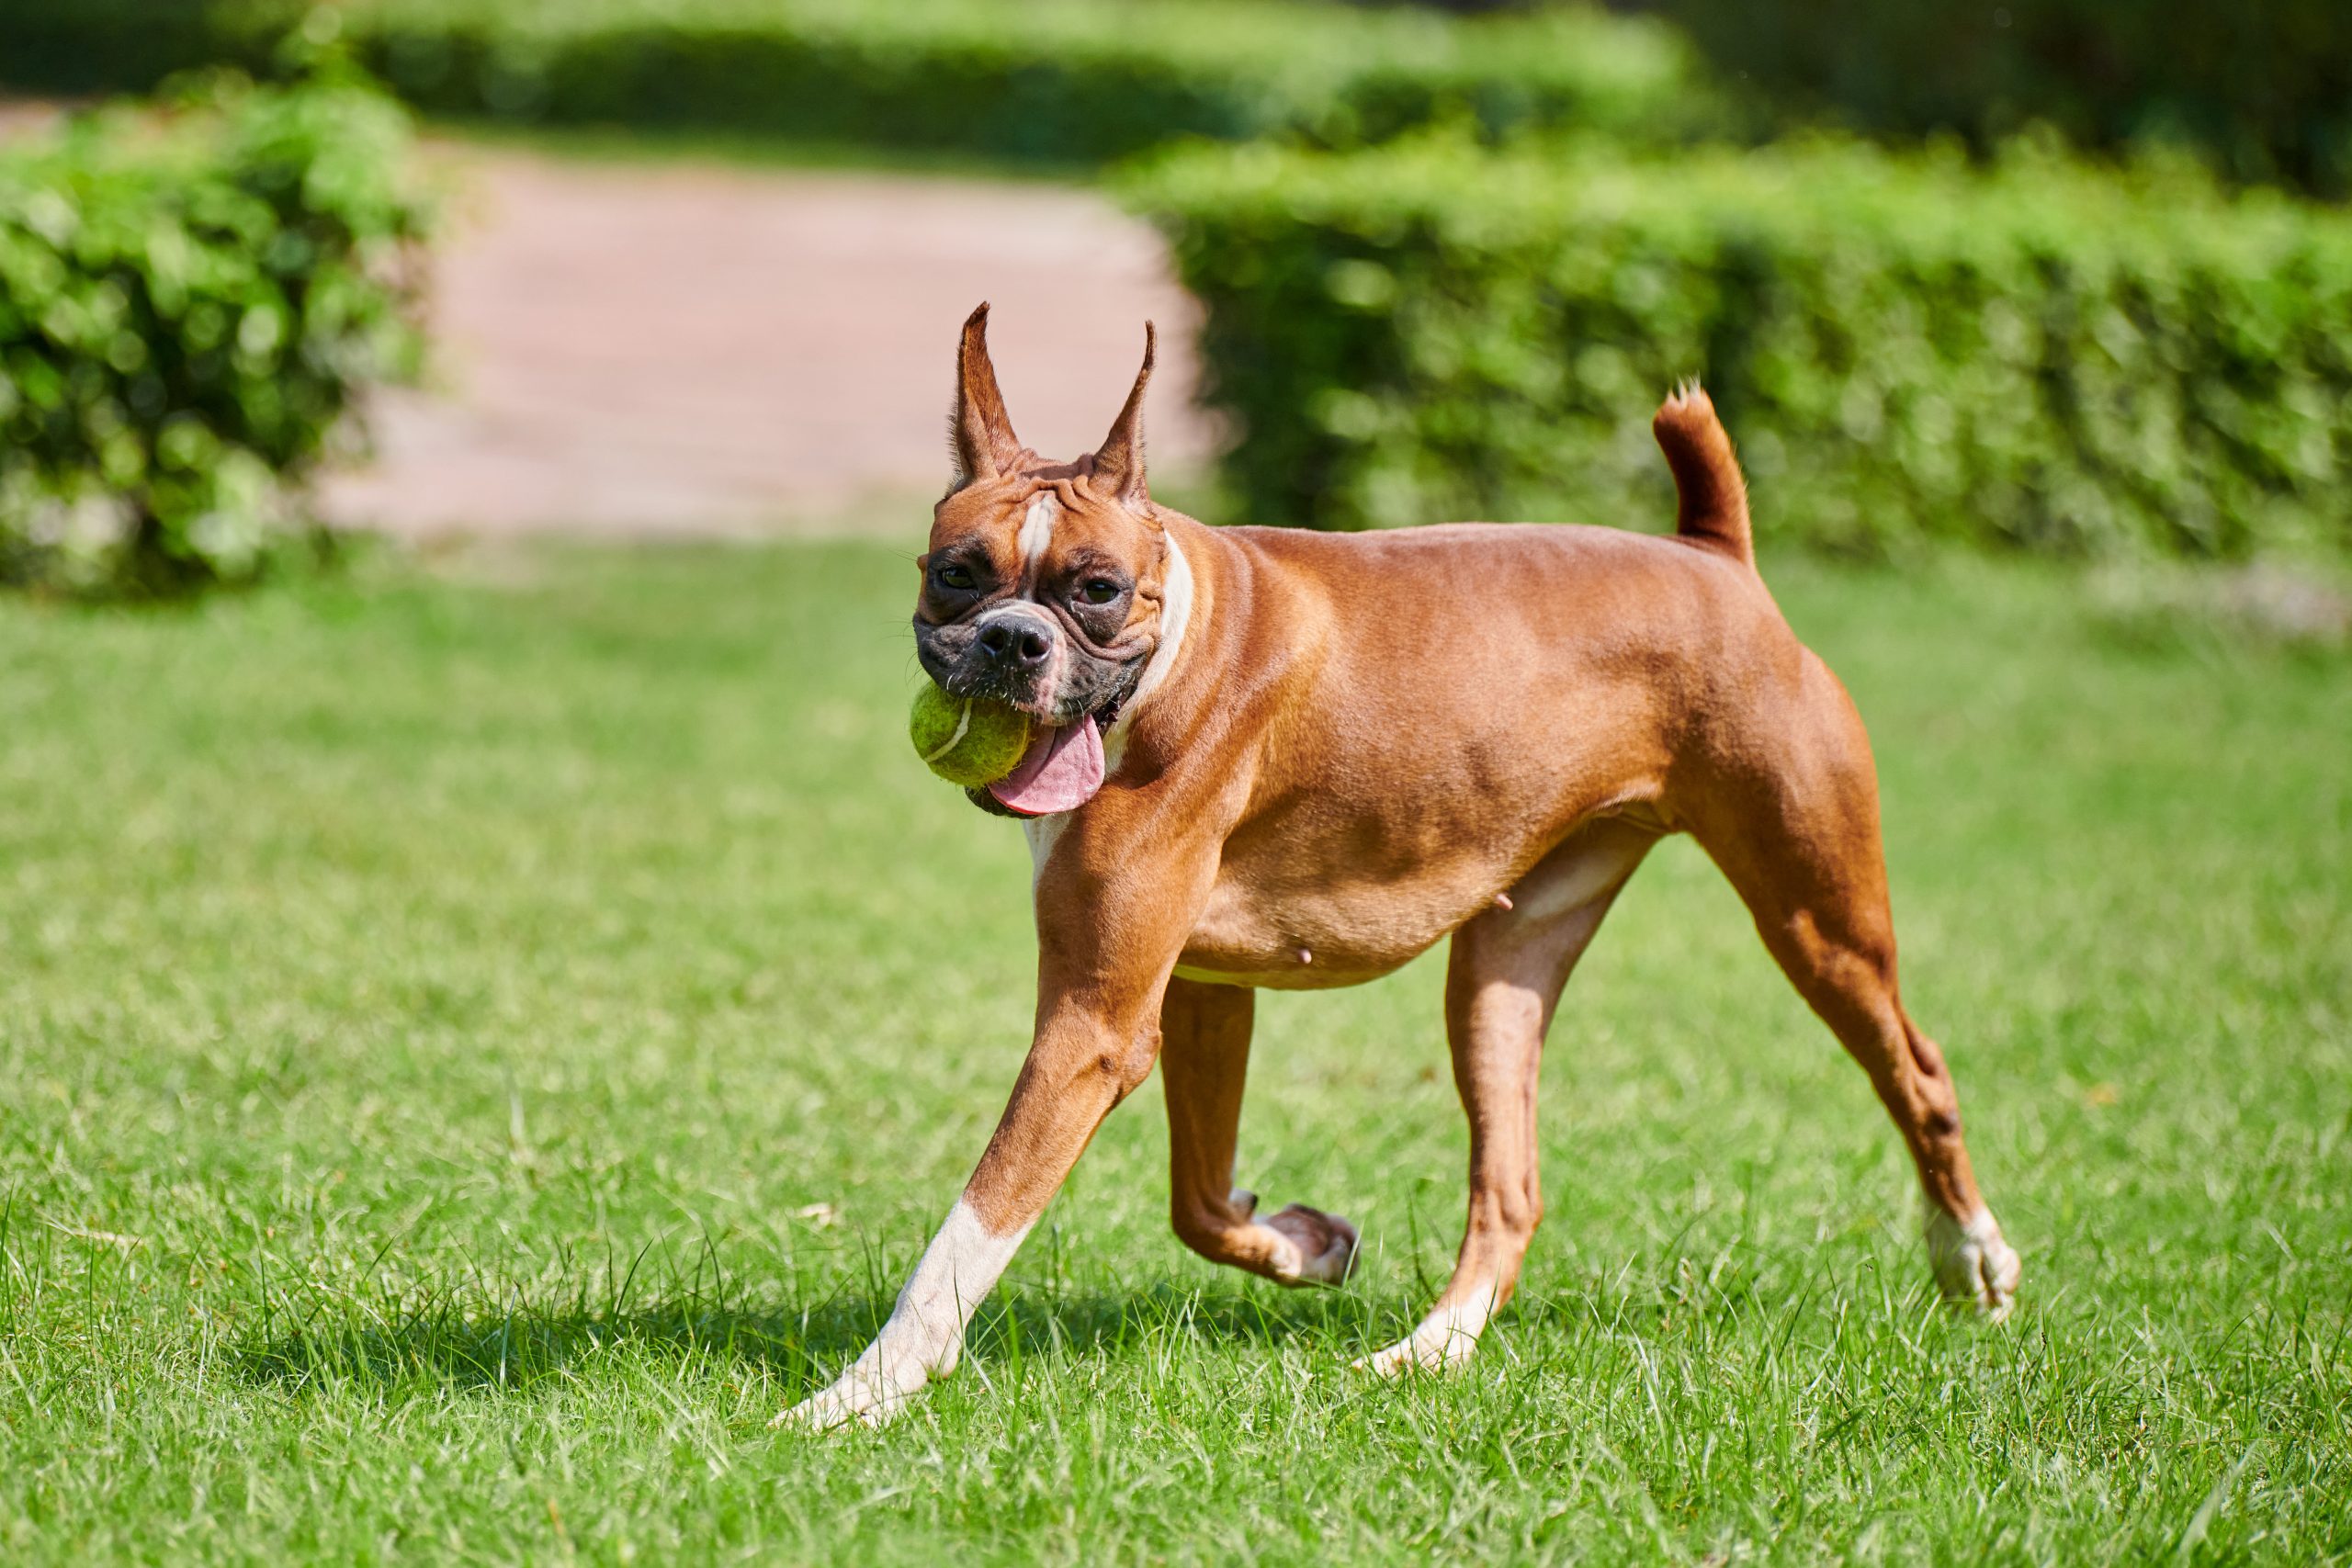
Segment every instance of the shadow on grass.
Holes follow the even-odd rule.
[[[419,1394],[446,1390],[517,1391],[616,1358],[724,1377],[728,1366],[764,1370],[790,1392],[827,1382],[874,1337],[894,1304],[876,1278],[797,1303],[738,1289],[711,1257],[656,1260],[650,1293],[637,1293],[638,1267],[620,1279],[564,1269],[528,1284],[470,1278],[406,1292],[324,1291],[292,1283],[265,1291],[261,1329],[238,1363],[254,1382],[296,1391],[332,1387]],[[1135,1290],[1079,1290],[1035,1283],[992,1295],[972,1320],[966,1348],[989,1361],[1034,1355],[1098,1355],[1182,1341],[1273,1348],[1298,1341],[1348,1359],[1395,1339],[1420,1316],[1435,1284],[1302,1292],[1274,1291],[1223,1273],[1201,1280],[1165,1279]],[[1571,1340],[1593,1336],[1704,1344],[1762,1325],[1783,1337],[1802,1317],[1847,1317],[1843,1303],[1872,1304],[1907,1320],[1938,1316],[1925,1277],[1885,1280],[1875,1254],[1849,1259],[1851,1274],[1833,1269],[1815,1248],[1761,1253],[1739,1247],[1691,1255],[1679,1235],[1661,1251],[1610,1274],[1519,1295],[1503,1320]]]
[[[820,1384],[864,1348],[888,1314],[891,1300],[871,1296],[836,1297],[806,1309],[734,1306],[689,1294],[620,1312],[517,1303],[511,1311],[486,1314],[445,1299],[398,1311],[370,1312],[344,1302],[316,1313],[293,1330],[269,1334],[243,1358],[243,1371],[256,1382],[292,1389],[353,1385],[421,1393],[430,1389],[521,1390],[615,1353],[688,1364],[749,1364],[768,1369],[789,1389]],[[975,1317],[967,1337],[967,1352],[991,1359],[1014,1355],[1103,1353],[1170,1337],[1274,1345],[1303,1337],[1356,1340],[1376,1325],[1408,1322],[1408,1304],[1351,1294],[1261,1294],[1237,1288],[1184,1291],[1170,1285],[1128,1293],[1024,1294],[992,1299]]]

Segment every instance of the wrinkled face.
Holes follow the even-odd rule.
[[[959,346],[957,391],[951,427],[958,479],[936,510],[914,620],[919,657],[931,679],[953,696],[993,698],[1024,711],[1035,720],[1025,751],[1005,777],[968,793],[976,805],[1017,816],[1047,816],[1077,809],[1102,788],[1109,761],[1103,737],[1142,678],[1160,637],[1160,598],[1170,546],[1145,484],[1141,412],[1157,341],[1148,322],[1142,369],[1109,434],[1098,450],[1069,464],[1047,464],[1020,444],[1006,411],[986,345],[987,304],[966,321]]]
[[[913,620],[920,660],[930,678],[953,695],[989,697],[1020,708],[1049,727],[1069,726],[1090,716],[1106,730],[1137,682],[1158,641],[1164,537],[1148,514],[1120,499],[1101,497],[1080,465],[1027,468],[1006,477],[969,481],[945,498],[936,511]]]

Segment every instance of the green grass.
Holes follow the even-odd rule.
[[[1263,1005],[1241,1176],[1270,1201],[1327,1204],[1363,1224],[1364,1267],[1344,1293],[1291,1294],[1207,1267],[1169,1236],[1157,1088],[1116,1113],[981,1318],[966,1367],[894,1428],[815,1439],[765,1423],[857,1348],[979,1151],[1024,1048],[1033,960],[1020,835],[928,778],[905,751],[907,553],[853,545],[544,555],[442,577],[392,570],[151,615],[0,605],[0,1560],[1030,1562],[1035,1560],[2344,1561],[2352,1557],[2352,660],[2111,635],[2065,574],[1962,564],[1901,576],[1768,563],[1794,623],[1847,675],[1876,732],[1911,1008],[1951,1051],[1983,1180],[2028,1267],[2017,1319],[1989,1330],[1929,1302],[1907,1163],[1861,1077],[1783,986],[1717,874],[1685,843],[1654,856],[1589,956],[1555,1029],[1543,1128],[1550,1209],[1521,1295],[1464,1379],[1371,1385],[1342,1366],[1408,1323],[1446,1270],[1460,1219],[1464,1135],[1445,1069],[1433,961],[1371,987]]]

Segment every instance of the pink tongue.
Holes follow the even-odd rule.
[[[1074,809],[1092,797],[1103,784],[1105,762],[1100,732],[1091,715],[1070,726],[1041,728],[1013,772],[988,787],[996,799],[1010,809],[1026,816],[1045,816]]]

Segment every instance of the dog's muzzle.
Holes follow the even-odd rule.
[[[991,612],[978,623],[974,657],[986,660],[996,671],[1024,672],[1041,671],[1049,662],[1058,640],[1058,629],[1044,617],[1030,612]]]
[[[992,607],[973,623],[968,643],[947,685],[956,694],[989,696],[1042,716],[1054,705],[1067,650],[1063,631],[1046,613],[1016,604]]]

